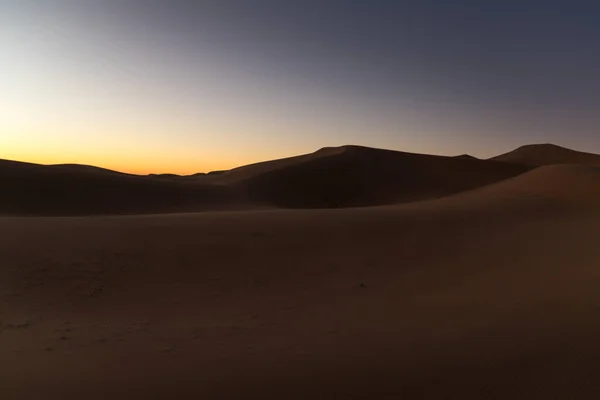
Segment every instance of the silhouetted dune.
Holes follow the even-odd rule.
[[[216,185],[182,182],[173,180],[123,174],[92,167],[80,167],[48,166],[10,161],[0,160],[0,182],[2,183],[3,195],[0,199],[0,213],[22,215],[67,215],[180,212],[227,208],[235,208],[239,202],[237,194],[230,188]]]
[[[0,161],[0,176],[6,195],[0,201],[0,214],[67,215],[178,212],[261,207],[304,208],[328,208],[366,206],[406,202],[440,197],[496,182],[526,172],[530,167],[482,160],[414,154],[355,146],[331,147],[310,154],[249,165],[231,170],[185,176],[166,174],[143,176],[131,175],[89,166],[75,165],[48,166],[8,161]]]
[[[455,156],[455,158],[466,159],[479,159],[475,157],[468,154],[463,154],[461,155]]]
[[[55,164],[47,166],[49,167],[77,172],[86,172],[107,173],[123,175],[130,175],[134,176],[133,174],[129,174],[117,171],[99,167],[87,165],[77,164]]]
[[[229,183],[236,183],[246,181],[272,171],[303,163],[308,161],[341,153],[349,146],[343,146],[341,147],[329,147],[323,148],[313,153],[279,159],[271,160],[247,165],[224,171],[214,171],[209,173],[209,175],[219,175],[218,182]]]
[[[600,166],[600,155],[572,150],[559,146],[551,144],[534,144],[520,147],[510,152],[491,158],[491,160],[537,166],[559,164],[566,164],[595,165]]]
[[[174,179],[182,178],[185,177],[177,174],[163,173],[165,174],[149,174],[148,177],[155,178]]]
[[[440,197],[503,180],[527,171],[529,167],[479,160],[417,154],[355,146],[343,146],[336,148],[325,148],[311,154],[241,167],[227,172],[218,178],[220,182],[232,183],[246,191],[251,199],[260,203],[278,207],[301,208],[328,208],[378,205],[421,200]]]

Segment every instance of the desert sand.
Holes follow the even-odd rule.
[[[327,149],[305,156],[249,166],[195,180],[162,179],[67,168],[5,163],[0,170],[5,191],[0,220],[0,391],[5,399],[129,399],[133,398],[280,399],[592,399],[600,394],[596,377],[600,355],[600,268],[600,190],[600,169],[581,165],[528,166],[497,161],[418,155],[353,147]],[[343,172],[355,178],[337,182]],[[104,193],[100,201],[90,193]]]

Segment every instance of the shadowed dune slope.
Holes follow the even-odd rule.
[[[93,167],[79,166],[48,166],[10,161],[0,160],[0,182],[3,194],[0,200],[0,214],[8,215],[74,215],[97,214],[125,214],[197,211],[226,208],[235,208],[239,203],[238,196],[233,189],[217,185],[180,182],[169,180],[124,174]]]
[[[530,169],[530,167],[480,160],[417,154],[355,146],[344,146],[336,148],[326,148],[308,155],[246,166],[229,171],[216,178],[220,182],[227,182],[245,190],[250,198],[259,203],[286,208],[331,208],[379,205],[415,201],[440,197],[492,183],[515,176]]]
[[[0,180],[7,195],[0,200],[0,213],[18,215],[63,215],[161,213],[264,207],[293,208],[330,208],[380,205],[436,198],[496,182],[528,171],[530,167],[490,161],[415,154],[353,146],[345,146],[334,148],[325,148],[311,154],[250,165],[219,173],[185,177],[167,174],[148,176],[131,175],[89,166],[73,165],[52,166],[6,161],[0,161]]]
[[[537,166],[559,164],[575,164],[596,166],[600,166],[600,155],[572,150],[559,146],[551,144],[535,144],[520,147],[510,152],[491,158],[491,160]]]

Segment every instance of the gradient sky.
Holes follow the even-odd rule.
[[[164,172],[188,173],[233,167],[252,162],[310,152],[325,146],[356,144],[415,152],[452,155],[466,153],[487,158],[526,143],[549,142],[600,153],[600,2],[595,1],[327,0],[189,0],[0,0],[0,158],[46,163],[86,163],[135,173]]]

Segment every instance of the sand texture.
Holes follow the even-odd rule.
[[[3,191],[0,237],[0,396],[4,399],[532,399],[593,399],[600,396],[597,374],[600,361],[600,169],[581,165],[553,165],[537,168],[504,162],[408,154],[348,146],[187,180],[136,176],[78,167],[55,167],[9,162],[0,164]],[[329,184],[346,191],[332,199]],[[343,169],[354,181],[341,177]]]

